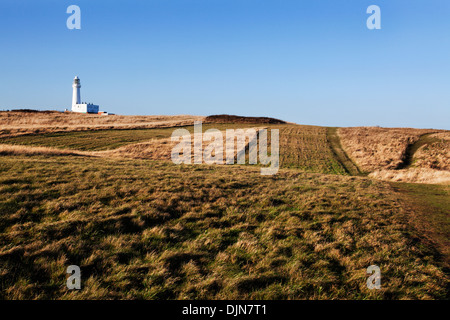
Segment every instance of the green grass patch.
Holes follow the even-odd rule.
[[[416,228],[420,235],[424,235],[430,239],[436,245],[443,257],[442,257],[448,268],[450,267],[450,192],[450,186],[446,185],[416,184],[414,183],[391,183],[397,191],[401,192],[407,196],[409,204],[412,208],[410,216],[412,226]]]
[[[283,168],[276,176],[261,176],[258,168],[243,166],[176,165],[162,161],[97,159],[81,157],[3,156],[0,160],[0,203],[1,207],[0,252],[0,298],[7,299],[401,299],[445,299],[448,279],[429,253],[407,236],[401,204],[386,183],[374,181],[365,178],[302,172]],[[70,291],[65,288],[66,268],[72,264],[81,266],[82,291]],[[380,266],[382,274],[382,290],[367,290],[365,270],[372,264]]]

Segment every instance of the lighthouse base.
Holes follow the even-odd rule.
[[[76,104],[72,106],[72,112],[85,113],[96,113],[96,115],[99,111],[99,107],[98,105],[90,104]]]

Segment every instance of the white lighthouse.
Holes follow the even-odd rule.
[[[76,105],[81,103],[81,96],[80,89],[81,87],[80,80],[77,75],[74,79],[72,87],[73,87],[73,93],[72,104],[72,108]]]
[[[81,96],[80,89],[81,87],[80,80],[77,75],[74,79],[72,87],[73,87],[72,108],[72,112],[87,113],[98,113],[99,111],[99,107],[100,106],[89,103],[82,103],[81,100]]]

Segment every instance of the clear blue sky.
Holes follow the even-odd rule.
[[[336,126],[378,125],[392,127],[450,128],[450,0],[150,0],[105,1],[80,0],[0,0],[0,109],[29,108],[63,110],[70,107],[72,92],[71,84],[75,75],[80,76],[82,100],[99,104],[101,109],[119,114],[185,114],[206,115],[223,113],[254,116],[269,116],[304,124]],[[382,30],[368,30],[366,9],[371,3],[381,7]],[[67,8],[71,3],[81,7],[81,30],[70,30],[66,28]]]

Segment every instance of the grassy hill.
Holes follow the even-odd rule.
[[[344,176],[304,173],[294,170],[283,170],[274,177],[262,177],[257,169],[240,166],[179,166],[166,162],[142,160],[115,160],[65,157],[20,157],[1,158],[1,245],[0,258],[2,262],[1,281],[3,298],[133,298],[206,299],[265,298],[269,299],[338,298],[445,298],[445,275],[436,265],[431,250],[419,246],[405,235],[408,229],[402,218],[404,214],[401,204],[388,185],[368,179]],[[84,289],[79,292],[68,292],[64,286],[66,267],[71,264],[79,265],[83,271]],[[383,272],[383,290],[369,291],[365,285],[365,269],[372,264],[379,265]]]
[[[375,180],[360,173],[361,164],[354,160],[342,137],[335,128],[265,123],[242,123],[226,124],[212,123],[203,125],[203,130],[254,127],[276,128],[280,129],[280,160],[282,169],[274,176],[261,176],[258,167],[249,165],[176,165],[166,160],[162,143],[169,138],[174,128],[143,128],[111,130],[48,132],[0,138],[0,159],[0,299],[104,299],[109,298],[134,299],[448,299],[448,221],[450,190],[444,185],[400,184]],[[82,291],[70,291],[65,287],[66,269],[71,264],[80,265],[82,274]],[[382,289],[370,291],[366,286],[366,268],[374,264],[381,268]],[[163,151],[157,156],[138,159],[131,153],[117,151],[143,144]],[[438,146],[419,154],[423,163]]]
[[[303,169],[307,171],[314,172],[345,174],[345,170],[333,153],[327,140],[327,129],[323,127],[293,125],[289,124],[274,125],[260,124],[227,124],[207,123],[202,126],[203,132],[212,128],[220,130],[257,127],[266,127],[280,130],[280,163],[282,167]],[[123,146],[151,140],[168,140],[175,128],[157,128],[151,129],[109,130],[87,131],[80,132],[74,131],[26,135],[0,138],[0,144],[48,147],[66,149],[86,151],[96,151],[111,150]],[[179,127],[185,128],[193,134],[193,126]],[[170,148],[167,155],[170,159]]]

